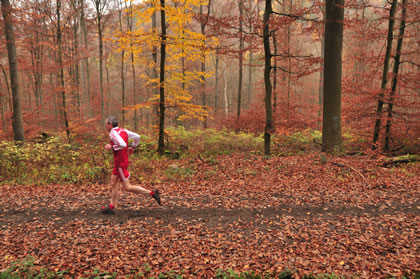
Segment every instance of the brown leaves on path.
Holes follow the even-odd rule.
[[[160,176],[163,207],[159,207],[148,197],[124,193],[116,215],[101,215],[98,208],[108,201],[109,190],[107,185],[1,186],[0,217],[0,270],[19,259],[32,255],[37,259],[36,264],[55,270],[65,270],[78,275],[95,269],[129,275],[148,264],[155,275],[162,271],[183,272],[185,278],[208,278],[214,276],[217,269],[233,269],[238,271],[279,272],[285,268],[293,269],[300,275],[311,273],[334,273],[350,277],[354,275],[364,278],[378,278],[392,275],[400,276],[409,271],[419,270],[418,242],[419,230],[419,165],[406,165],[399,168],[385,169],[367,157],[329,158],[336,163],[320,161],[317,154],[267,159],[250,156],[221,157],[211,162],[176,161],[177,167],[194,169],[192,176],[179,178]],[[173,162],[163,161],[159,167],[162,172]]]

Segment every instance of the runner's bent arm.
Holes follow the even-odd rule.
[[[140,138],[140,135],[134,132],[127,130],[126,130],[128,137],[128,139],[132,139],[133,140],[132,147],[132,148],[136,148],[138,146]]]

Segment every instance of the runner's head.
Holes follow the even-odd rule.
[[[114,128],[118,126],[118,121],[117,117],[113,116],[109,116],[106,120],[106,124],[109,125],[113,126],[111,127]]]

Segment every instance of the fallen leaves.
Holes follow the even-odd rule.
[[[375,278],[402,274],[407,271],[420,269],[415,246],[419,234],[418,177],[414,175],[419,167],[415,165],[404,171],[379,168],[372,162],[359,157],[340,159],[340,163],[348,168],[318,162],[315,155],[266,159],[255,157],[253,161],[234,156],[218,158],[217,166],[196,166],[189,162],[178,161],[178,166],[200,169],[188,180],[166,181],[162,178],[161,191],[165,206],[157,207],[150,199],[125,192],[116,214],[112,216],[99,214],[99,208],[110,194],[107,185],[75,186],[67,185],[35,186],[2,186],[3,197],[0,201],[0,269],[17,260],[32,255],[37,258],[37,266],[47,265],[54,270],[70,270],[74,275],[97,269],[126,275],[148,264],[153,275],[161,271],[182,271],[186,278],[211,277],[220,268],[225,269],[279,272],[287,267],[296,270],[300,275],[308,273],[335,273],[347,276],[358,275],[365,278]]]

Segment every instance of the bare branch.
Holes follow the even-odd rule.
[[[420,68],[420,64],[415,63],[411,61],[401,61],[400,64],[405,63],[406,63],[416,66],[418,68]]]
[[[270,13],[276,14],[274,15],[285,16],[297,19],[297,20],[308,21],[318,21],[319,17],[313,18],[306,18],[304,17],[291,14],[282,13],[273,11]]]

